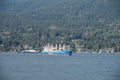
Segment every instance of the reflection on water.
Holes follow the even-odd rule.
[[[120,68],[119,70],[120,64],[120,54],[78,54],[71,56],[45,56],[38,54],[0,54],[0,80],[120,80]]]

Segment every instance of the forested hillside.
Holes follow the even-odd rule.
[[[61,1],[55,0],[25,0],[6,0],[4,1],[0,1],[1,6],[0,9],[0,51],[19,51],[27,49],[35,49],[41,51],[43,46],[48,43],[53,44],[69,44],[74,52],[76,52],[80,50],[86,51],[90,50],[98,52],[102,49],[110,48],[114,49],[115,52],[120,52],[120,12],[119,5],[118,5],[120,1],[118,0],[112,1],[114,0],[59,0]],[[7,5],[2,5],[3,3]]]

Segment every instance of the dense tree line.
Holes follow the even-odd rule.
[[[43,46],[47,44],[47,43],[54,44],[69,44],[74,52],[76,49],[75,45],[78,44],[79,48],[83,48],[89,50],[97,51],[100,49],[109,48],[113,48],[116,52],[120,52],[120,17],[119,13],[110,2],[106,2],[103,0],[87,0],[81,1],[77,0],[73,1],[65,0],[70,2],[64,3],[66,2],[59,2],[59,4],[55,2],[49,5],[52,7],[46,7],[35,10],[27,11],[23,11],[27,8],[22,8],[23,12],[18,13],[14,14],[3,14],[3,11],[1,12],[0,17],[0,51],[20,51],[26,49],[35,49],[41,51]],[[52,5],[56,3],[58,5]],[[12,13],[14,10],[15,12],[14,7]]]

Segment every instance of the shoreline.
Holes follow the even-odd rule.
[[[75,54],[120,54],[120,52],[110,53],[103,53],[105,52],[101,53],[96,53],[84,52],[80,52],[78,53],[72,53]],[[9,54],[7,53],[12,54],[22,54],[22,52],[0,52],[0,54],[7,54],[5,53]],[[26,52],[26,54],[30,54],[31,53],[33,54],[38,53],[42,53],[40,52]],[[25,53],[24,52],[24,54],[25,54]]]

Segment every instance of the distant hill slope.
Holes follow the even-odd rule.
[[[71,0],[1,0],[0,3],[0,13],[9,14],[15,14],[29,11],[33,11],[39,9],[52,7],[61,3],[63,3],[67,1],[73,1]]]
[[[79,26],[86,26],[86,24],[90,26],[101,26],[112,23],[118,23],[120,19],[119,10],[120,9],[116,9],[115,2],[113,4],[112,0],[78,0],[60,0],[62,1],[52,0],[50,3],[50,0],[43,0],[45,1],[39,0],[34,0],[36,1],[30,0],[31,1],[25,0],[21,1],[17,0],[19,1],[14,3],[14,4],[16,3],[20,4],[20,5],[25,8],[22,9],[21,7],[12,8],[18,9],[21,8],[22,10],[17,12],[15,16],[13,15],[14,18],[18,18],[17,19],[19,23],[19,20],[24,21],[26,21],[26,25],[28,22],[28,24],[33,23],[30,25],[34,25],[32,24],[37,23],[36,26],[37,24],[41,25],[48,24],[46,25],[54,24],[61,27],[63,26],[70,27],[72,24],[72,27]],[[16,10],[13,10],[13,14],[14,13]],[[29,6],[26,4],[30,3]],[[27,7],[24,7],[25,5]],[[13,3],[12,1],[11,3]],[[16,5],[17,7],[17,4]],[[36,6],[38,7],[35,7]]]
[[[119,4],[120,2],[119,0],[1,0],[0,3],[0,13],[14,14],[19,13],[30,11],[32,11],[44,8],[51,8],[55,7],[59,5],[61,6],[73,4],[75,6],[77,4],[87,5],[92,5],[96,4],[97,5],[96,7],[98,6],[102,8],[103,6],[104,8],[104,5],[108,6],[109,4],[109,7],[113,9],[113,8],[117,10],[120,10],[119,8],[120,6]],[[91,6],[87,6],[89,7]]]
[[[79,45],[77,48],[80,48],[82,45],[82,48],[90,50],[98,51],[99,49],[110,48],[114,48],[116,52],[117,51],[120,51],[120,40],[119,41],[120,36],[119,32],[120,32],[120,15],[119,5],[118,5],[120,1],[118,0],[66,0],[59,0],[61,1],[55,0],[3,0],[5,1],[0,1],[0,29],[1,27],[0,34],[0,50],[2,51],[17,50],[21,50],[25,49],[26,44],[29,48],[39,49],[38,50],[43,48],[41,47],[47,43],[47,42],[52,43],[63,43],[71,45],[73,50],[77,52],[75,44],[76,45],[75,41],[77,40]]]
[[[81,0],[77,0],[73,1],[70,1],[56,5],[55,6],[43,9],[39,9],[32,11],[26,12],[18,15],[23,17],[25,18],[29,18],[39,20],[62,20],[71,21],[69,22],[74,21],[91,21],[106,22],[118,20],[120,16],[119,14],[119,10],[116,9],[116,7],[114,7],[114,4],[109,2],[109,0],[86,0],[80,1]]]

